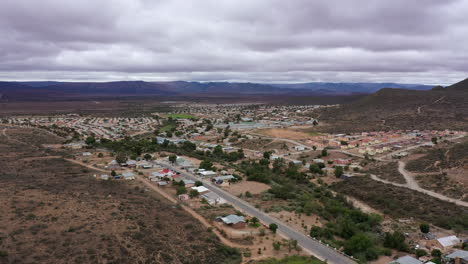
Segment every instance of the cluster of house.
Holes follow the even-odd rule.
[[[130,135],[153,131],[155,126],[159,124],[158,120],[151,117],[129,118],[117,118],[85,117],[81,117],[77,115],[69,114],[69,115],[49,117],[13,117],[8,120],[10,123],[18,125],[54,127],[72,129],[76,132],[84,136],[88,136],[93,135],[98,138],[115,139],[121,138],[126,135]]]
[[[453,235],[445,237],[440,238],[436,238],[432,233],[423,234],[423,235],[427,242],[425,244],[424,249],[429,250],[437,249],[443,252],[442,259],[443,263],[460,264],[468,264],[468,251],[460,249],[458,249],[461,244],[468,242],[460,240],[457,236]],[[432,256],[423,256],[418,259],[408,255],[399,258],[389,263],[390,264],[434,264],[431,260]],[[417,244],[416,248],[424,248],[418,245]]]
[[[351,134],[338,134],[334,135],[326,134],[317,135],[312,137],[305,142],[309,145],[315,146],[318,148],[339,148],[345,150],[356,150],[356,152],[361,154],[376,155],[390,151],[396,151],[412,145],[418,144],[429,141],[435,137],[440,138],[459,135],[467,133],[460,131],[451,131],[447,130],[441,131],[430,130],[426,131],[412,130],[398,130],[396,131],[388,131],[366,132]],[[432,143],[425,143],[428,147],[432,146]]]
[[[468,264],[468,251],[462,250],[456,250],[451,253],[443,256],[442,259],[444,263],[457,264]],[[425,264],[423,263],[430,264],[437,264],[429,260],[426,260],[429,258],[424,258],[423,260],[412,257],[413,256],[406,255],[388,263],[389,264]]]
[[[200,198],[206,200],[207,203],[211,205],[218,205],[227,203],[227,201],[221,197],[204,186],[196,186],[196,182],[190,179],[186,179],[176,172],[167,168],[163,168],[162,170],[155,172],[151,173],[148,178],[153,182],[159,186],[163,187],[169,184],[170,182],[175,181],[181,182],[185,187],[198,192]],[[213,182],[218,184],[223,185],[228,181],[235,178],[232,174],[230,177],[226,176],[218,176],[213,178]],[[185,201],[190,199],[190,196],[187,194],[182,194],[178,196],[179,200]],[[201,173],[210,171],[201,170]]]

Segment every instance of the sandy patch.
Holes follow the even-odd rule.
[[[251,181],[240,181],[242,182],[235,183],[223,188],[224,189],[237,196],[238,195],[242,193],[243,194],[248,191],[252,194],[259,194],[269,189],[270,187],[269,185],[262,183]]]
[[[288,128],[276,128],[272,129],[268,129],[260,130],[256,131],[257,133],[273,137],[280,138],[291,139],[295,140],[306,139],[308,139],[312,137],[308,134],[303,132],[296,131],[292,129]]]
[[[322,223],[319,221],[319,217],[315,215],[308,216],[303,214],[299,215],[294,213],[295,212],[284,211],[280,211],[282,212],[270,212],[269,215],[270,215],[277,218],[281,220],[289,226],[294,229],[301,232],[306,235],[309,235],[311,227],[313,226],[317,226],[321,227]]]

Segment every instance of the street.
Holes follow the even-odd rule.
[[[249,215],[253,217],[257,217],[260,221],[267,225],[271,223],[276,223],[278,226],[278,231],[287,238],[293,239],[298,241],[298,245],[311,254],[324,261],[335,264],[349,264],[355,262],[341,253],[316,241],[309,237],[291,228],[281,221],[261,211],[248,203],[216,186],[207,180],[202,180],[204,186],[220,196],[237,208]],[[167,163],[157,162],[161,165],[180,173],[183,177],[195,181],[200,180],[200,178],[175,167]]]

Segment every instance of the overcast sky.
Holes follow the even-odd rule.
[[[338,82],[380,82],[384,81],[435,84],[449,84],[468,77],[468,1],[444,0],[289,0],[161,0],[0,0],[0,80],[7,80],[149,80],[168,80],[282,82],[329,81]]]

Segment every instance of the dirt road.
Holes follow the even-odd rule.
[[[421,188],[415,180],[411,172],[407,171],[405,168],[406,164],[402,161],[398,161],[398,170],[404,177],[407,183],[403,184],[400,184],[381,179],[375,175],[371,175],[372,179],[386,184],[390,184],[395,186],[407,188],[423,193],[438,199],[457,204],[463,206],[468,207],[468,203],[460,200],[451,198],[441,194],[428,190]]]

